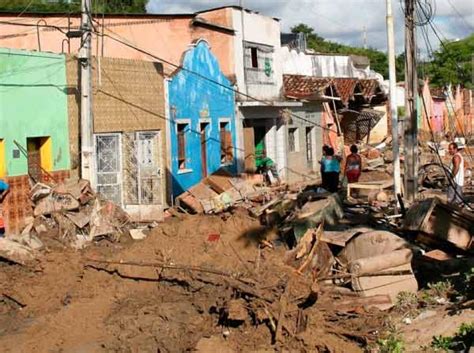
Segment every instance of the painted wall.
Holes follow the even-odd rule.
[[[240,91],[259,99],[280,100],[280,94],[283,82],[282,79],[282,70],[280,54],[281,43],[280,36],[280,23],[277,19],[249,11],[242,11],[233,7],[232,11],[233,27],[236,31],[234,43],[235,61],[237,80],[237,86]],[[244,62],[243,41],[270,46],[274,48],[273,59],[273,73],[275,81],[275,85],[248,84],[245,79]],[[248,100],[248,98],[240,96],[238,100]]]
[[[17,159],[13,157],[13,151],[19,149],[14,143],[14,139],[26,149],[27,143],[27,137],[51,137],[52,145],[52,171],[67,170],[70,166],[68,127],[66,77],[65,57],[60,55],[0,48],[0,139],[4,139],[5,147],[7,175],[12,176],[24,175],[28,172],[27,159],[24,154],[20,153]]]
[[[171,168],[173,195],[175,197],[199,182],[202,178],[200,122],[206,122],[210,123],[206,131],[207,143],[207,171],[210,175],[221,167],[221,145],[219,127],[220,119],[229,119],[234,149],[234,157],[236,154],[236,134],[234,93],[229,89],[231,85],[220,69],[216,56],[212,53],[208,43],[204,41],[200,41],[186,52],[183,61],[184,70],[180,70],[169,82],[170,127]],[[186,134],[186,170],[179,170],[178,161],[177,123],[188,123],[188,130]],[[185,69],[199,74],[219,83],[220,85],[205,80]],[[234,172],[236,162],[234,161],[228,168]]]
[[[192,25],[193,15],[148,15],[125,16],[117,15],[107,15],[102,22],[102,18],[94,23],[95,28],[100,32],[104,31],[105,35],[102,39],[93,33],[92,40],[92,51],[94,55],[109,57],[150,61],[158,60],[146,54],[126,46],[108,37],[111,36],[131,44],[141,49],[175,64],[179,64],[183,53],[191,42],[200,38],[206,39],[212,46],[214,54],[218,57],[223,73],[229,77],[234,77],[234,70],[232,34]],[[80,46],[80,39],[74,38],[70,40],[70,50],[64,34],[58,30],[50,28],[40,28],[38,42],[36,23],[51,25],[62,28],[63,32],[68,30],[68,16],[50,15],[40,15],[22,14],[22,24],[31,24],[35,27],[21,27],[13,25],[2,24],[0,40],[0,47],[46,51],[57,53],[64,53],[77,54]],[[80,14],[70,16],[70,25],[72,30],[78,30],[80,23]],[[0,20],[7,22],[17,22],[16,16],[0,14]],[[170,74],[176,67],[165,65],[164,70],[166,74]],[[231,10],[224,9],[215,13],[222,16],[231,16],[225,14]],[[213,19],[212,13],[199,15],[203,17]],[[224,21],[223,25],[230,21]]]

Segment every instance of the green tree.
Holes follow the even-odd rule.
[[[469,88],[474,88],[473,80],[474,72],[473,62],[474,60],[474,34],[472,34],[462,40],[454,41],[445,41],[438,50],[433,53],[433,58],[426,68],[426,73],[429,78],[431,83],[435,86],[441,87],[450,84],[461,84]]]
[[[46,0],[18,0],[1,0],[0,11],[5,12],[23,12],[23,11],[32,13],[43,12],[53,13],[60,12],[80,12],[80,0],[58,0],[54,2]],[[145,7],[148,0],[103,0],[101,1],[92,1],[92,12],[97,13],[145,13],[146,11]]]

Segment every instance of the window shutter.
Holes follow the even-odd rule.
[[[178,134],[178,160],[180,161],[185,160],[186,156],[185,151],[185,135],[184,131],[179,131]]]
[[[230,131],[224,131],[224,138],[226,149],[225,148],[226,161],[230,162],[233,161],[234,156],[232,142],[232,135]]]

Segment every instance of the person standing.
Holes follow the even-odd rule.
[[[330,192],[337,192],[339,183],[340,165],[340,161],[335,155],[334,149],[331,147],[329,147],[326,152],[326,155],[322,162],[323,176],[323,180],[327,183],[323,187]]]
[[[344,173],[347,178],[348,183],[353,183],[358,182],[359,178],[361,174],[362,166],[362,161],[360,156],[358,153],[358,149],[356,145],[352,145],[350,148],[351,153],[348,157],[347,155]]]
[[[319,160],[320,166],[320,171],[322,183],[322,187],[325,189],[327,189],[327,184],[326,175],[324,169],[324,162],[326,158],[328,149],[331,147],[327,145],[323,145],[322,150],[322,157],[320,161]]]
[[[452,184],[450,181],[447,192],[448,203],[456,205],[461,205],[463,202],[464,171],[464,160],[460,152],[456,143],[453,142],[449,144],[448,151],[452,157],[453,155],[450,168],[452,176]]]

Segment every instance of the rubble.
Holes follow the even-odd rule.
[[[54,234],[61,243],[77,248],[81,248],[91,241],[106,238],[112,241],[117,241],[121,235],[127,233],[131,225],[129,217],[121,208],[109,201],[103,200],[93,192],[88,181],[77,179],[69,179],[64,182],[53,186],[39,183],[32,187],[30,197],[33,207],[33,216],[29,220],[20,237],[11,236],[11,240],[24,245],[32,249],[38,249],[43,245],[38,237]]]
[[[421,202],[411,207],[408,211],[404,221],[404,229],[413,232],[417,233],[417,240],[428,245],[441,246],[442,248],[459,249],[457,251],[474,252],[474,215],[444,202],[438,198],[432,198]]]
[[[24,352],[34,346],[41,350],[57,341],[64,350],[74,350],[76,340],[68,320],[89,328],[90,312],[98,317],[86,335],[101,335],[97,338],[103,350],[118,351],[134,347],[141,351],[255,351],[273,348],[290,351],[360,351],[377,340],[377,332],[394,309],[401,292],[415,294],[423,284],[423,271],[443,263],[442,272],[430,272],[434,277],[469,263],[460,261],[468,257],[473,238],[458,237],[472,231],[472,214],[446,207],[438,201],[428,214],[426,206],[412,205],[404,218],[393,210],[394,198],[384,188],[391,181],[371,182],[362,201],[344,200],[344,193],[330,194],[314,185],[295,188],[258,188],[248,181],[219,174],[210,178],[179,198],[181,208],[170,208],[163,223],[146,226],[133,224],[125,212],[112,203],[102,200],[80,181],[70,182],[54,187],[37,186],[33,199],[36,205],[45,199],[53,200],[47,212],[32,218],[20,237],[6,241],[14,252],[0,251],[0,256],[15,264],[26,265],[32,258],[39,262],[40,285],[32,286],[32,279],[25,275],[20,281],[7,281],[5,293],[18,299],[30,313],[56,312],[45,329],[52,333],[38,343],[38,335],[28,331],[19,337]],[[67,249],[44,251],[41,245],[52,237],[80,249],[92,241],[105,238],[111,241],[107,247],[92,246],[78,252]],[[443,239],[438,228],[429,226],[438,216],[459,235]],[[42,298],[52,287],[56,293],[54,300],[39,304],[34,298]],[[117,242],[124,233],[129,233],[134,242]],[[426,237],[451,244],[440,248],[438,241],[424,241]],[[51,324],[68,327],[57,334]],[[69,307],[75,319],[68,318],[64,307]],[[34,295],[24,296],[16,294],[27,289]],[[73,209],[70,201],[70,196],[80,205]],[[417,324],[414,316],[402,322]],[[59,280],[68,283],[63,286],[54,286]],[[452,304],[448,300],[438,305],[447,306]],[[13,278],[18,274],[7,268]]]
[[[183,207],[196,214],[203,213],[209,214],[222,212],[233,206],[243,205],[249,200],[253,199],[257,200],[268,192],[269,189],[265,187],[256,187],[254,183],[249,180],[245,180],[241,178],[232,176],[224,170],[220,168],[217,172],[206,178],[198,184],[190,188],[182,194],[176,198],[178,206]],[[263,185],[263,178],[259,183]]]
[[[10,262],[18,264],[24,264],[29,261],[34,259],[34,253],[32,249],[28,246],[23,245],[18,242],[8,239],[4,238],[0,238],[0,259],[4,259]]]

